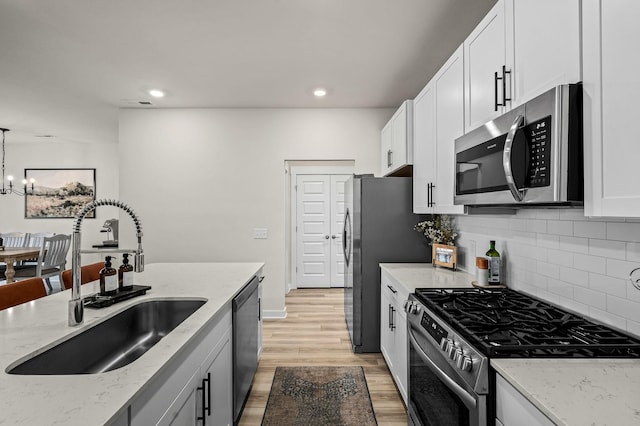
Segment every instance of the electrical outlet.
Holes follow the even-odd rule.
[[[268,237],[268,232],[267,228],[254,228],[254,239],[267,239]]]

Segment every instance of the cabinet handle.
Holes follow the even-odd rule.
[[[502,76],[498,78],[498,72],[494,72],[494,94],[495,102],[494,111],[498,111],[498,106],[502,106],[506,107],[506,102],[511,101],[511,97],[507,98],[506,91],[506,76],[508,73],[511,79],[511,70],[507,71],[505,64],[502,67]],[[498,101],[498,80],[501,80],[502,88],[502,101],[500,104]]]
[[[206,424],[206,417],[211,415],[211,372],[207,373],[207,377],[202,379],[202,387],[198,387],[197,389],[202,391],[201,395],[202,409],[202,416],[197,418],[197,420],[202,420],[202,425],[205,426]],[[205,383],[207,385],[205,388]]]
[[[261,319],[261,300],[259,297],[258,302],[258,321],[262,320]]]
[[[494,111],[498,111],[498,106],[500,106],[500,104],[498,102],[498,73],[497,70],[494,74]]]
[[[502,68],[502,72],[503,78],[502,76],[503,96],[503,106],[506,106],[507,101],[511,102],[512,99],[509,97],[508,99],[506,96],[506,74],[509,74],[511,80],[511,70],[507,71],[505,65],[503,65]]]
[[[433,200],[433,190],[435,187],[436,186],[432,183],[429,183],[428,186],[428,200],[427,207],[432,207],[436,204],[435,203]]]
[[[395,309],[392,305],[389,305],[390,311],[390,315],[389,324],[390,328],[392,331],[396,328],[394,319]]]
[[[387,167],[389,167],[389,168],[393,165],[393,161],[392,158],[393,152],[390,150],[388,150],[387,155]]]
[[[393,294],[397,294],[397,290],[392,286],[391,285],[387,285],[387,286],[389,289]]]

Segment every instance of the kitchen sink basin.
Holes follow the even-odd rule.
[[[205,300],[183,299],[145,301],[132,306],[121,312],[30,359],[10,369],[8,374],[31,375],[63,375],[99,373],[114,370],[129,364],[141,356],[204,304]]]

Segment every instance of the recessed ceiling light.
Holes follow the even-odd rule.
[[[327,93],[326,89],[322,88],[315,88],[313,92],[314,96],[319,97],[324,97]]]
[[[161,98],[165,95],[163,91],[155,89],[151,90],[149,92],[150,95],[157,98]]]

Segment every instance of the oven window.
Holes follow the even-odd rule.
[[[469,410],[458,397],[447,388],[421,359],[410,344],[409,346],[410,356],[410,403],[423,426],[470,426]]]
[[[456,154],[456,194],[461,195],[466,194],[481,193],[504,190],[508,190],[506,178],[503,165],[503,151],[506,138],[506,134],[497,137],[487,142]]]

